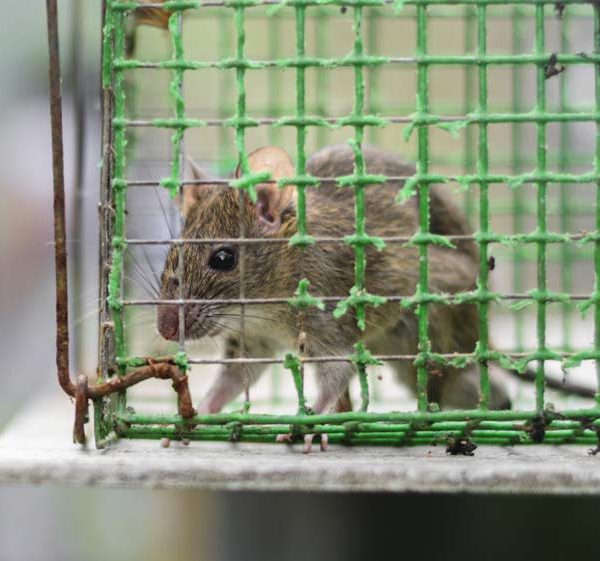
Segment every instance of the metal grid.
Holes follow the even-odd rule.
[[[124,379],[151,377],[157,368],[167,366],[183,374],[193,364],[281,364],[289,371],[297,392],[297,412],[285,415],[252,413],[248,388],[240,411],[193,417],[188,401],[178,415],[137,414],[128,408],[125,390],[110,398],[95,395],[97,443],[101,446],[114,437],[274,441],[277,434],[327,433],[332,442],[371,444],[426,444],[456,436],[490,444],[545,442],[596,443],[600,418],[600,405],[560,411],[549,408],[545,396],[547,362],[559,361],[565,369],[592,360],[600,372],[600,296],[597,281],[592,292],[575,293],[570,267],[579,259],[593,259],[596,280],[600,271],[599,221],[600,203],[597,199],[593,231],[568,232],[577,206],[569,196],[569,186],[590,184],[600,187],[600,137],[598,126],[600,99],[600,12],[596,6],[573,0],[557,4],[549,1],[511,2],[496,0],[465,0],[434,15],[465,21],[465,54],[431,54],[429,47],[431,8],[448,4],[441,0],[326,2],[295,0],[283,3],[266,1],[136,3],[107,1],[103,57],[106,150],[101,240],[105,301],[101,319],[101,381]],[[239,189],[240,197],[256,198],[255,186],[271,179],[263,174],[253,174],[248,165],[247,128],[267,126],[275,144],[284,126],[296,129],[296,175],[278,183],[297,186],[297,233],[290,239],[245,239],[243,230],[235,240],[133,239],[126,236],[126,195],[132,187],[162,186],[177,196],[186,185],[208,183]],[[413,310],[419,321],[418,355],[375,356],[359,341],[352,356],[304,356],[300,334],[297,352],[274,358],[240,357],[219,359],[191,357],[186,353],[184,305],[225,303],[242,305],[240,332],[245,333],[245,307],[285,302],[298,309],[298,333],[302,333],[302,309],[336,302],[335,317],[352,313],[363,331],[367,307],[392,302]],[[240,244],[240,290],[237,300],[185,300],[181,287],[178,300],[126,298],[124,292],[125,249],[138,246],[202,244],[219,242]],[[355,257],[354,287],[348,295],[318,298],[309,293],[309,279],[302,280],[295,295],[284,298],[247,298],[244,291],[244,246],[259,243],[286,243],[303,248],[315,243],[352,245]],[[304,364],[344,360],[355,365],[360,383],[361,405],[356,412],[311,415],[304,392]],[[151,359],[127,354],[126,309],[169,302],[179,305],[179,353]],[[408,243],[419,246],[419,278],[416,293],[387,297],[366,293],[366,247]],[[392,179],[403,182],[397,201],[418,197],[419,229],[413,237],[379,238],[369,235],[365,217],[365,189]],[[480,251],[477,289],[452,296],[429,292],[428,247],[475,239]],[[312,237],[306,225],[306,190],[328,181],[355,192],[355,234],[342,238]],[[430,349],[428,306],[472,303],[478,306],[480,339],[473,354],[437,354]],[[371,412],[368,370],[382,362],[413,360],[418,368],[416,412]],[[406,178],[368,175],[361,147],[368,132],[372,142],[384,127],[404,123],[404,139],[416,135],[416,173]],[[184,137],[189,128],[219,127],[222,163],[239,162],[242,177],[236,180],[187,181],[183,175]],[[479,364],[481,399],[476,411],[436,411],[429,402],[427,388],[431,367],[460,366]],[[126,147],[129,133],[140,127],[173,130],[169,177],[134,181],[127,176]],[[316,130],[321,145],[330,126],[353,127],[354,173],[349,177],[317,178],[307,175],[307,131]],[[132,59],[126,51],[126,21],[130,14],[150,8],[167,12],[173,54],[169,60],[149,61]],[[140,68],[170,70],[171,116],[156,118],[131,118],[126,109],[126,75]],[[466,193],[466,207],[479,229],[473,236],[436,236],[429,231],[429,186],[435,183],[457,183]],[[222,77],[221,88],[235,87],[237,94],[232,118],[224,95],[216,119],[190,118],[182,88],[186,72],[218,68]],[[522,372],[535,364],[535,407],[526,410],[490,411],[489,361]],[[354,71],[353,111],[343,117],[331,117],[322,96],[312,112],[307,108],[306,70],[318,69],[317,88],[326,91],[331,69],[346,67]],[[221,59],[205,61],[186,59],[183,44],[184,17],[201,17],[214,9],[222,30]],[[575,18],[595,18],[594,52],[547,53],[546,24],[558,9],[564,26]],[[279,74],[268,69],[292,68],[295,73],[295,107],[286,106],[275,94],[267,100],[269,116],[256,118],[246,110],[247,72],[266,71],[273,93],[281,86]],[[442,113],[433,111],[429,92],[431,68],[464,67],[466,85],[463,105]],[[416,42],[413,56],[394,57],[377,54],[377,23],[399,17],[415,18]],[[378,97],[382,87],[381,69],[392,66],[416,69],[416,106],[387,109]],[[465,135],[464,156],[455,159],[464,171],[444,174],[431,171],[431,131],[437,128]],[[597,123],[594,170],[573,173],[569,150],[569,125],[578,122]],[[595,68],[595,106],[585,108],[570,108],[563,69],[580,65]],[[516,346],[508,351],[495,350],[490,344],[490,305],[511,305],[516,318]],[[354,38],[351,53],[342,57],[325,57],[327,26],[340,8],[351,13]],[[254,60],[247,57],[246,23],[267,5],[270,60]],[[491,172],[489,128],[499,123],[511,126],[512,148],[509,173]],[[491,291],[489,275],[492,244],[503,255],[512,254],[514,283],[511,294]],[[489,103],[489,68],[508,66],[512,73],[512,106],[498,110]],[[570,324],[576,304],[583,311],[594,308],[595,346],[581,350],[572,345]],[[489,53],[487,44],[490,23],[498,17],[512,18],[512,54]],[[506,209],[513,216],[513,233],[495,232],[491,221],[498,184],[514,189]],[[561,348],[547,344],[548,305],[559,304],[565,326]],[[295,54],[285,58],[278,55],[279,22],[291,17],[295,25]],[[535,107],[527,112],[520,83],[522,70],[535,67]],[[548,227],[548,186],[559,185],[560,233]],[[548,125],[560,125],[559,171],[553,171],[547,151]],[[306,18],[317,18],[319,31],[316,56],[306,53]],[[525,159],[521,126],[535,126],[536,150],[533,163]],[[562,263],[561,292],[548,289],[548,259]],[[524,334],[533,327],[523,309],[531,304],[536,307],[536,348],[527,349]],[[548,109],[546,86],[556,74],[561,84],[559,108]],[[533,260],[536,266],[536,288],[526,291],[519,265]],[[535,185],[535,229],[529,232],[526,223],[532,202],[520,194],[526,185]],[[524,52],[524,22],[534,22],[534,53]],[[235,56],[226,57],[230,19],[234,21]],[[179,276],[183,278],[183,251],[179,251]],[[235,151],[231,154],[228,131],[233,131]]]

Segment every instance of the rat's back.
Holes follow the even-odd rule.
[[[402,185],[402,180],[390,180],[383,184],[368,185],[365,189],[367,231],[371,234],[381,236],[397,236],[413,234],[417,226],[416,219],[416,199],[411,199],[400,206],[395,200]],[[355,214],[354,207],[355,201],[354,190],[350,187],[340,187],[334,182],[323,182],[318,188],[308,189],[309,223],[312,233],[319,235],[351,234],[354,229]],[[332,178],[352,175],[354,171],[354,152],[348,144],[327,146],[315,153],[307,162],[307,172],[315,177]],[[362,149],[365,160],[366,173],[391,177],[407,177],[414,175],[414,167],[404,163],[397,155],[366,145]]]
[[[400,204],[395,200],[406,178],[414,175],[415,169],[395,154],[369,146],[362,146],[366,173],[396,178],[381,184],[372,184],[365,187],[366,213],[366,232],[372,236],[410,238],[419,231],[418,201],[416,196]],[[308,224],[311,235],[341,237],[353,234],[355,229],[355,196],[352,187],[340,187],[334,182],[324,182],[317,188],[308,189]],[[405,293],[415,290],[418,271],[418,252],[415,246],[410,247],[403,244],[389,244],[381,253],[367,246],[367,283],[370,289],[384,293]],[[429,245],[430,290],[453,293],[474,288],[477,273],[478,253],[476,244],[470,239],[454,240],[455,249]],[[430,233],[446,236],[463,236],[473,233],[464,215],[453,199],[447,185],[431,185],[429,189]],[[316,177],[329,178],[352,175],[354,171],[354,154],[350,145],[332,145],[319,150],[307,161],[307,172]],[[352,250],[347,247],[340,250],[339,261],[352,260]]]
[[[381,236],[409,236],[417,232],[418,226],[417,196],[399,205],[396,199],[399,191],[403,186],[405,179],[394,179],[382,184],[368,185],[365,190],[367,230],[370,234]],[[308,189],[309,204],[315,212],[312,226],[315,233],[325,235],[329,232],[337,231],[342,223],[346,234],[352,230],[355,218],[354,209],[354,190],[349,187],[339,187],[335,182],[326,182],[316,189]],[[472,230],[461,210],[453,199],[447,185],[430,185],[429,191],[430,223],[429,232],[442,235],[472,235]],[[354,171],[354,153],[349,145],[342,144],[328,146],[315,153],[307,162],[307,172],[314,176],[330,178],[353,175]],[[397,155],[365,144],[362,149],[367,174],[407,179],[415,174],[415,167],[406,163]],[[478,255],[476,244],[470,240],[460,240],[454,242],[457,250],[475,261]]]

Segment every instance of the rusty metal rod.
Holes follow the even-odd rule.
[[[51,124],[53,177],[54,194],[53,198],[55,250],[56,304],[56,359],[59,383],[63,390],[71,397],[75,396],[76,387],[70,377],[69,352],[68,299],[65,202],[63,144],[61,85],[57,7],[57,0],[46,0],[47,14],[49,61],[49,89]]]
[[[84,375],[78,375],[76,382],[75,405],[75,416],[73,432],[73,442],[80,444],[85,444],[87,440],[84,427],[88,419],[88,378]]]
[[[87,394],[88,398],[97,398],[106,396],[118,391],[122,391],[147,379],[154,378],[166,380],[171,379],[173,389],[178,393],[179,412],[182,417],[188,419],[195,415],[188,383],[188,377],[176,366],[173,357],[169,357],[162,359],[157,359],[147,358],[148,365],[136,369],[121,377],[115,377],[105,383],[93,385],[87,388]]]

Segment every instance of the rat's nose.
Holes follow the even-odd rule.
[[[174,305],[159,305],[157,312],[157,325],[159,333],[167,340],[177,340],[179,328],[179,318],[178,307]]]

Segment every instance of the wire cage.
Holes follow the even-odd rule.
[[[283,434],[287,441],[318,435],[335,443],[401,445],[443,443],[459,453],[472,453],[472,444],[598,443],[600,405],[594,387],[600,360],[600,244],[600,137],[598,125],[600,97],[600,8],[585,1],[434,0],[344,0],[123,2],[106,0],[103,34],[103,163],[101,188],[99,362],[97,385],[61,380],[77,401],[79,441],[88,399],[94,402],[96,443],[100,448],[115,438],[155,438],[275,442]],[[258,184],[277,181],[279,188],[295,188],[297,231],[278,240],[246,237],[243,229],[232,239],[186,237],[165,227],[178,221],[177,203],[191,187],[235,190],[240,202],[255,198]],[[249,297],[245,292],[244,247],[272,243],[289,244],[299,261],[310,246],[322,244],[353,249],[353,285],[349,292],[323,295],[307,273],[290,294]],[[190,298],[183,291],[186,248],[226,243],[240,249],[239,292],[234,298]],[[233,353],[186,341],[186,306],[236,305],[238,345]],[[386,181],[398,185],[397,205],[416,200],[419,224],[410,236],[374,236],[365,214],[365,202]],[[334,236],[315,236],[308,226],[309,191],[330,183],[353,193],[354,229]],[[409,293],[381,295],[367,292],[369,256],[385,247],[388,252],[412,247],[417,255],[415,290]],[[244,339],[252,335],[254,311],[270,305],[292,308],[296,317],[297,345],[272,356],[254,355]],[[476,242],[478,270],[472,289],[451,294],[430,290],[433,247],[453,251],[462,242]],[[416,352],[376,353],[361,335],[373,309],[383,305],[393,314],[416,318]],[[475,307],[478,339],[470,352],[439,352],[431,342],[432,308]],[[310,313],[354,318],[360,330],[352,353],[307,351],[303,319]],[[246,377],[242,396],[218,413],[198,413],[192,406],[222,368],[267,368],[269,373],[254,387]],[[341,363],[354,371],[347,408],[313,412],[311,371],[325,363]],[[469,409],[442,409],[431,394],[430,379],[476,365],[480,399]],[[464,210],[475,232],[467,235],[441,235],[431,230],[433,185],[441,186]],[[353,172],[340,177],[314,177],[307,171],[307,160],[321,147],[343,143],[352,147]],[[286,149],[294,161],[294,174],[279,179],[252,169],[248,155],[266,144]],[[366,145],[384,148],[417,165],[396,178],[370,172],[365,163]],[[159,305],[178,308],[178,341],[169,343],[153,337],[139,317],[152,318]],[[512,385],[512,409],[493,410],[490,374],[496,366],[530,382]],[[160,297],[160,273],[170,248],[176,248],[179,293],[173,300]],[[415,396],[403,393],[392,373],[397,362],[416,365]],[[150,378],[172,379],[176,398],[156,401],[142,390]],[[192,176],[186,159],[190,156],[221,179]],[[137,275],[155,287],[151,297],[142,294],[132,278]],[[546,386],[582,394],[565,396]]]

